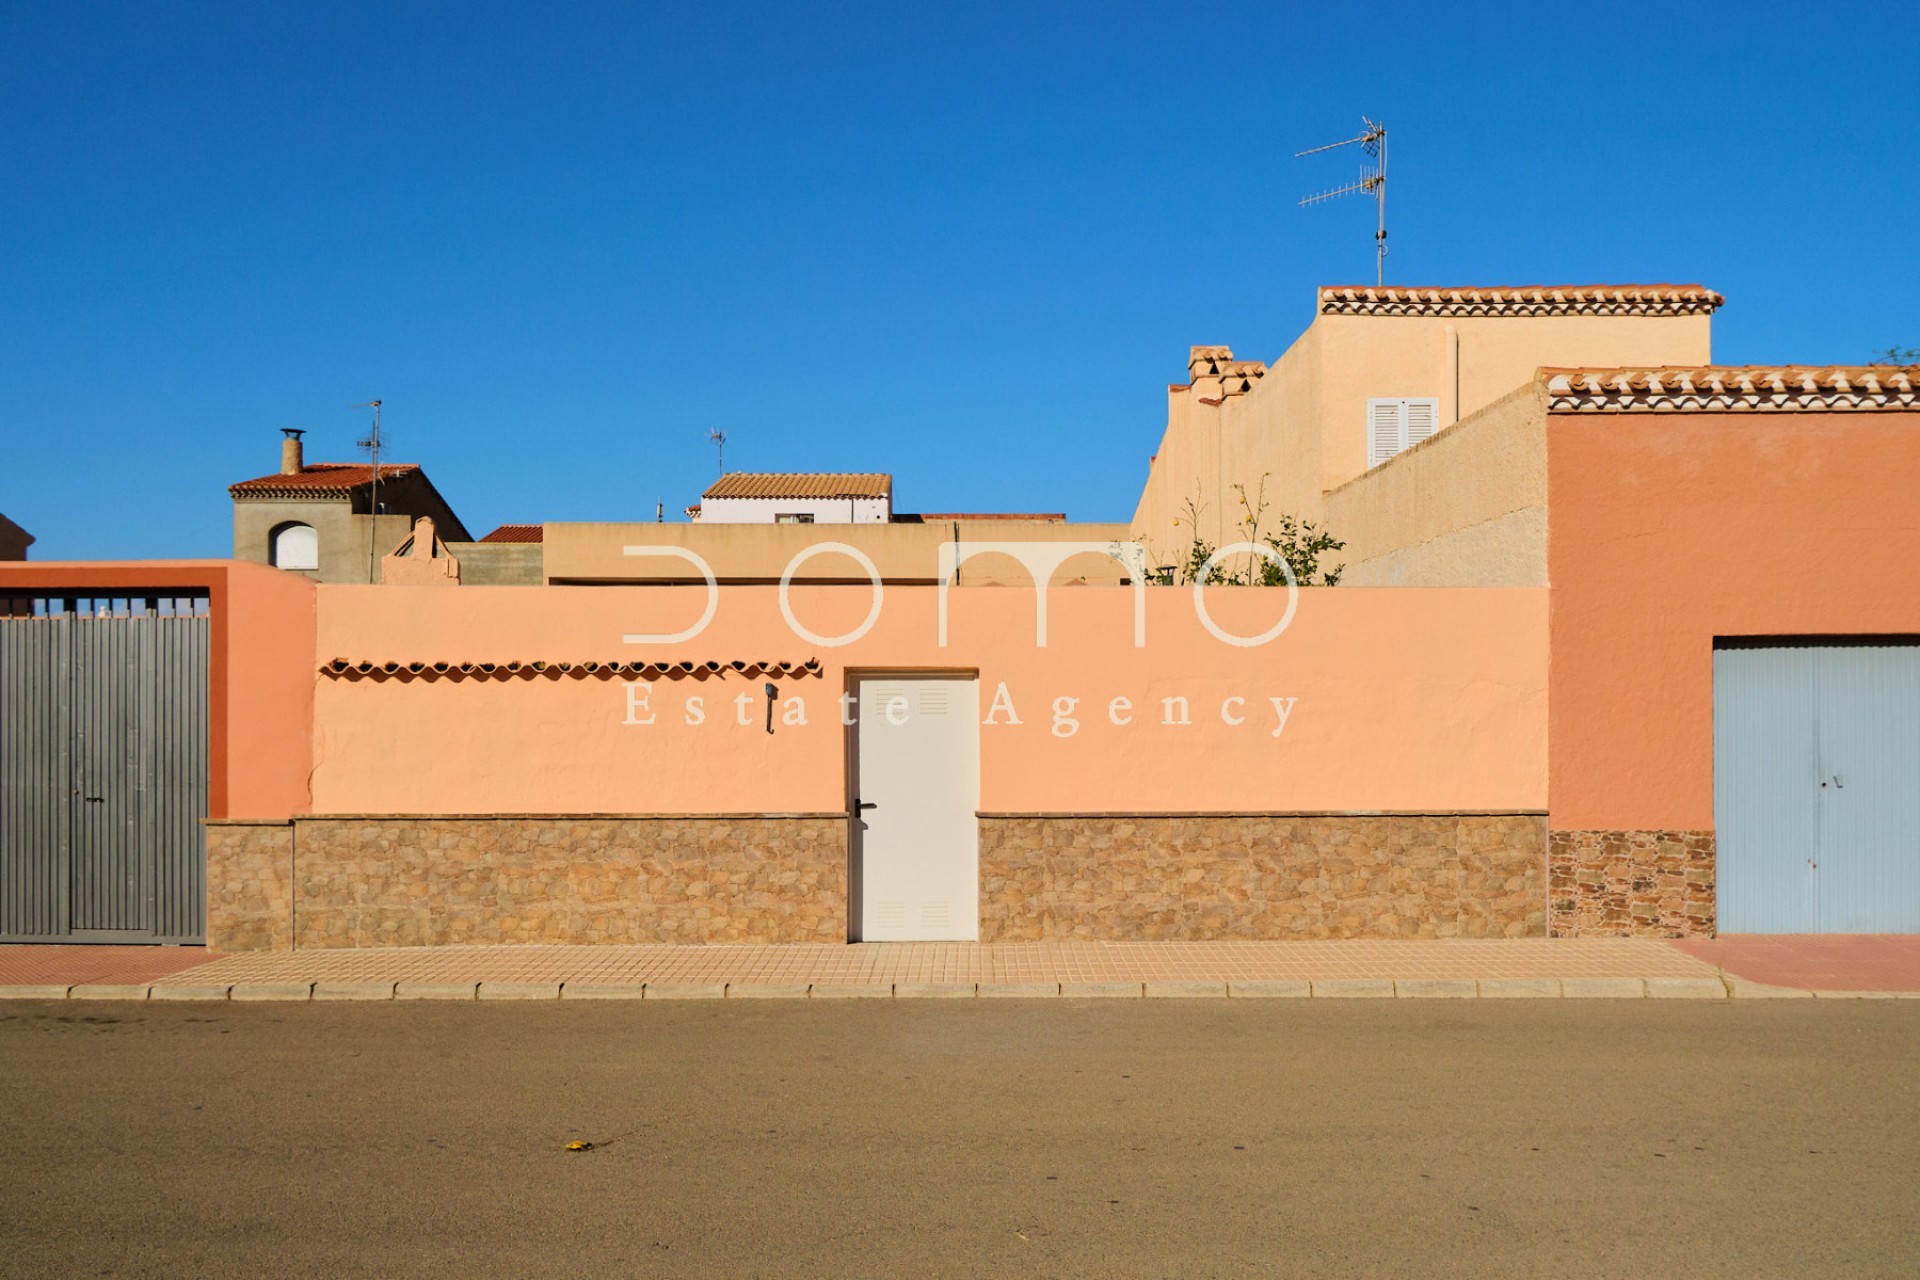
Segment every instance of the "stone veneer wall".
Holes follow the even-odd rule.
[[[1552,936],[1636,936],[1669,937],[1712,936],[1716,926],[1716,839],[1712,830],[1553,830],[1548,846]]]
[[[844,941],[847,935],[846,818],[840,814],[625,816],[304,816],[279,826],[209,824],[209,883],[220,887],[210,907],[209,946],[224,950],[461,944]]]
[[[209,820],[205,823],[207,862],[207,944],[212,951],[286,950],[292,946],[292,866],[293,828],[291,822],[263,820]]]
[[[1546,932],[1546,817],[1527,813],[1463,814],[982,815],[981,823],[982,941],[1041,939],[1172,940],[1544,936]]]

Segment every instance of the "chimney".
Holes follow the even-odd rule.
[[[303,470],[303,449],[301,438],[304,433],[302,429],[283,428],[280,475],[298,475]]]

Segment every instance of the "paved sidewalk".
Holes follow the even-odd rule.
[[[203,947],[169,947],[142,945],[0,944],[0,986],[150,983],[181,970],[205,964],[221,957]]]
[[[1802,989],[1887,993],[1920,991],[1920,935],[1752,935],[1722,934],[1715,938],[1678,940],[1673,946],[1717,966],[1740,980]]]
[[[1616,939],[1245,942],[1124,942],[449,947],[331,950],[230,955],[151,980],[21,986],[0,994],[45,998],[162,999],[788,998],[980,996],[1151,997],[1155,996],[1442,997],[1682,996],[1723,999],[1730,993],[1714,965],[1656,940]]]
[[[908,997],[1490,997],[1741,998],[1822,995],[1882,995],[1920,991],[1920,966],[1907,978],[1886,972],[1871,986],[1860,969],[1828,968],[1829,986],[1804,981],[1815,938],[1777,949],[1612,938],[1563,939],[1250,942],[1123,942],[429,947],[325,950],[216,956],[177,949],[146,949],[152,973],[138,973],[96,957],[51,954],[137,949],[43,948],[45,962],[0,969],[0,997],[55,999],[318,1000],[341,999],[612,999]],[[1772,970],[1746,961],[1749,952],[1776,956]],[[1885,957],[1883,949],[1848,953]]]

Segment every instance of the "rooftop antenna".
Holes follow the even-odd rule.
[[[716,444],[719,464],[719,474],[724,476],[724,447],[727,437],[725,433],[717,428],[709,431],[709,439]]]
[[[373,421],[368,435],[356,442],[356,446],[368,452],[371,469],[371,482],[369,520],[369,584],[377,584],[376,567],[377,519],[379,512],[378,491],[380,471],[379,460],[382,443],[381,426],[382,400],[377,399],[353,407],[373,408]]]
[[[1387,174],[1387,130],[1383,123],[1377,123],[1364,116],[1365,132],[1352,138],[1295,153],[1296,158],[1357,144],[1375,163],[1362,163],[1359,178],[1353,183],[1306,197],[1298,202],[1302,207],[1356,192],[1372,193],[1377,199],[1379,223],[1376,234],[1377,260],[1377,285],[1384,286],[1384,260],[1387,253],[1387,233],[1384,215]]]

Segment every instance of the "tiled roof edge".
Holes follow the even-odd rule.
[[[1546,390],[1549,413],[1618,412],[1729,411],[1752,412],[1909,410],[1919,408],[1920,366],[1711,366],[1636,369],[1620,368],[1541,368],[1536,376]]]
[[[1363,286],[1323,287],[1318,292],[1318,313],[1328,315],[1513,317],[1567,315],[1708,315],[1725,303],[1723,295],[1699,285],[1639,285],[1533,286],[1470,288],[1367,287]]]

